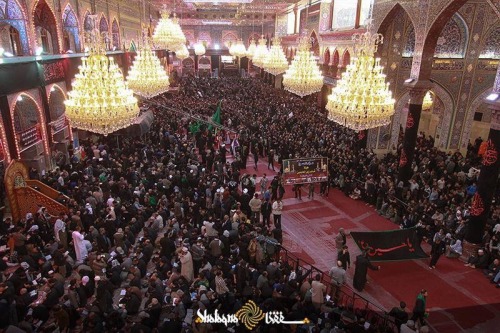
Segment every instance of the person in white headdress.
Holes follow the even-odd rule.
[[[84,236],[81,232],[81,228],[78,226],[76,226],[76,230],[72,232],[72,237],[75,249],[76,258],[77,260],[76,261],[81,263],[88,255],[88,251],[85,243],[84,242]]]
[[[180,254],[179,254],[181,265],[181,275],[189,282],[193,281],[194,275],[193,262],[191,253],[189,252],[187,247],[183,247]]]

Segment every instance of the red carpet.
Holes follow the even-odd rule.
[[[429,322],[431,326],[431,331],[443,333],[470,332],[496,332],[500,326],[500,289],[496,289],[483,275],[480,271],[464,267],[461,262],[442,257],[438,263],[436,271],[428,269],[428,259],[412,261],[381,263],[382,269],[378,271],[370,271],[368,279],[369,283],[361,295],[388,311],[402,300],[408,304],[408,309],[412,311],[417,293],[423,288],[429,291],[427,306],[430,310]],[[316,194],[313,200],[307,198],[307,188],[302,189],[302,200],[295,199],[291,187],[287,186],[284,198],[283,228],[284,232],[284,247],[305,261],[324,271],[328,271],[336,261],[336,249],[334,239],[341,227],[348,231],[377,231],[395,229],[399,227],[390,221],[378,215],[374,208],[366,205],[363,201],[354,201],[337,190],[331,190],[328,198],[319,196],[319,186],[316,186]],[[248,169],[247,173],[261,175],[265,172],[271,180],[275,174],[266,168],[267,164],[259,162],[259,170]],[[348,243],[352,262],[360,251],[349,236]],[[354,267],[348,270],[349,284],[351,284]],[[424,250],[429,251],[429,246],[423,245]],[[249,166],[253,161],[249,160]]]

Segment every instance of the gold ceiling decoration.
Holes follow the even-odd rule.
[[[155,54],[151,47],[150,43],[147,42],[139,51],[137,54],[133,64],[130,69],[127,79],[128,86],[134,91],[134,93],[145,98],[151,98],[168,91],[169,85],[169,78],[160,62],[159,58]]]
[[[389,83],[386,83],[386,76],[383,72],[383,68],[380,64],[380,59],[374,57],[379,44],[383,42],[383,35],[370,33],[371,24],[369,22],[366,33],[353,35],[354,47],[354,57],[329,97],[326,108],[329,112],[329,119],[357,131],[388,125],[394,112],[395,101],[389,88]]]
[[[307,35],[299,39],[298,50],[290,66],[283,77],[283,85],[285,89],[301,97],[303,97],[320,91],[323,85],[323,77],[318,65],[316,58],[310,50],[311,40]]]
[[[65,102],[66,110],[66,115],[72,127],[100,134],[107,135],[120,129],[130,126],[135,120],[139,113],[139,108],[136,99],[124,80],[121,70],[115,63],[112,57],[107,57],[103,41],[99,34],[98,28],[93,30],[91,37],[89,56],[82,58],[82,62],[72,84],[72,89],[68,94],[68,98]],[[93,15],[94,24],[97,19],[97,15]]]
[[[281,45],[281,41],[279,37],[275,37],[272,41],[272,46],[268,55],[264,60],[263,66],[264,70],[274,75],[277,75],[285,72],[288,68],[288,61],[284,53]]]

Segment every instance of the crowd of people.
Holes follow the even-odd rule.
[[[287,320],[309,320],[304,324],[292,327],[298,332],[375,332],[383,328],[342,307],[330,298],[320,276],[291,266],[280,259],[282,198],[286,190],[279,174],[257,183],[255,175],[243,173],[251,168],[248,162],[266,158],[269,170],[278,167],[283,158],[323,156],[330,158],[330,184],[322,184],[322,194],[331,185],[350,195],[359,190],[359,197],[376,206],[379,212],[405,228],[417,226],[423,240],[433,243],[438,239],[449,243],[448,253],[459,252],[457,244],[462,238],[476,175],[468,171],[479,163],[476,155],[444,154],[433,148],[431,140],[419,136],[412,180],[409,184],[396,184],[397,156],[389,154],[380,159],[363,147],[355,133],[329,122],[318,107],[282,90],[274,89],[256,79],[225,78],[211,79],[189,77],[181,80],[179,92],[161,96],[146,104],[156,114],[150,133],[140,138],[121,138],[119,146],[114,138],[96,138],[81,142],[80,153],[71,156],[70,163],[44,175],[39,179],[67,196],[68,212],[51,217],[43,206],[20,221],[5,220],[1,227],[4,238],[4,257],[0,264],[3,275],[0,285],[0,328],[19,329],[11,332],[57,331],[110,332],[245,332],[244,326],[199,322],[195,313],[202,311],[234,314],[250,299],[264,311],[281,311]],[[498,255],[500,226],[485,232],[485,251],[489,259]],[[196,119],[210,119],[220,101],[224,131],[209,131],[210,125]],[[258,325],[260,332],[277,332],[291,329],[286,325]],[[500,210],[494,205],[490,225],[496,225]],[[487,267],[471,261],[470,266],[487,269],[491,260],[483,260]],[[488,270],[492,282],[500,277]],[[233,137],[229,128],[239,135]]]

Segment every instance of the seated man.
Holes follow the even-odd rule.
[[[498,259],[494,259],[494,260],[487,268],[483,270],[483,273],[490,279],[491,279],[497,275],[500,270],[500,260]]]
[[[478,252],[477,256],[471,256],[468,260],[467,264],[463,265],[468,267],[475,268],[484,269],[488,267],[488,256],[484,251],[483,249],[479,249]]]

